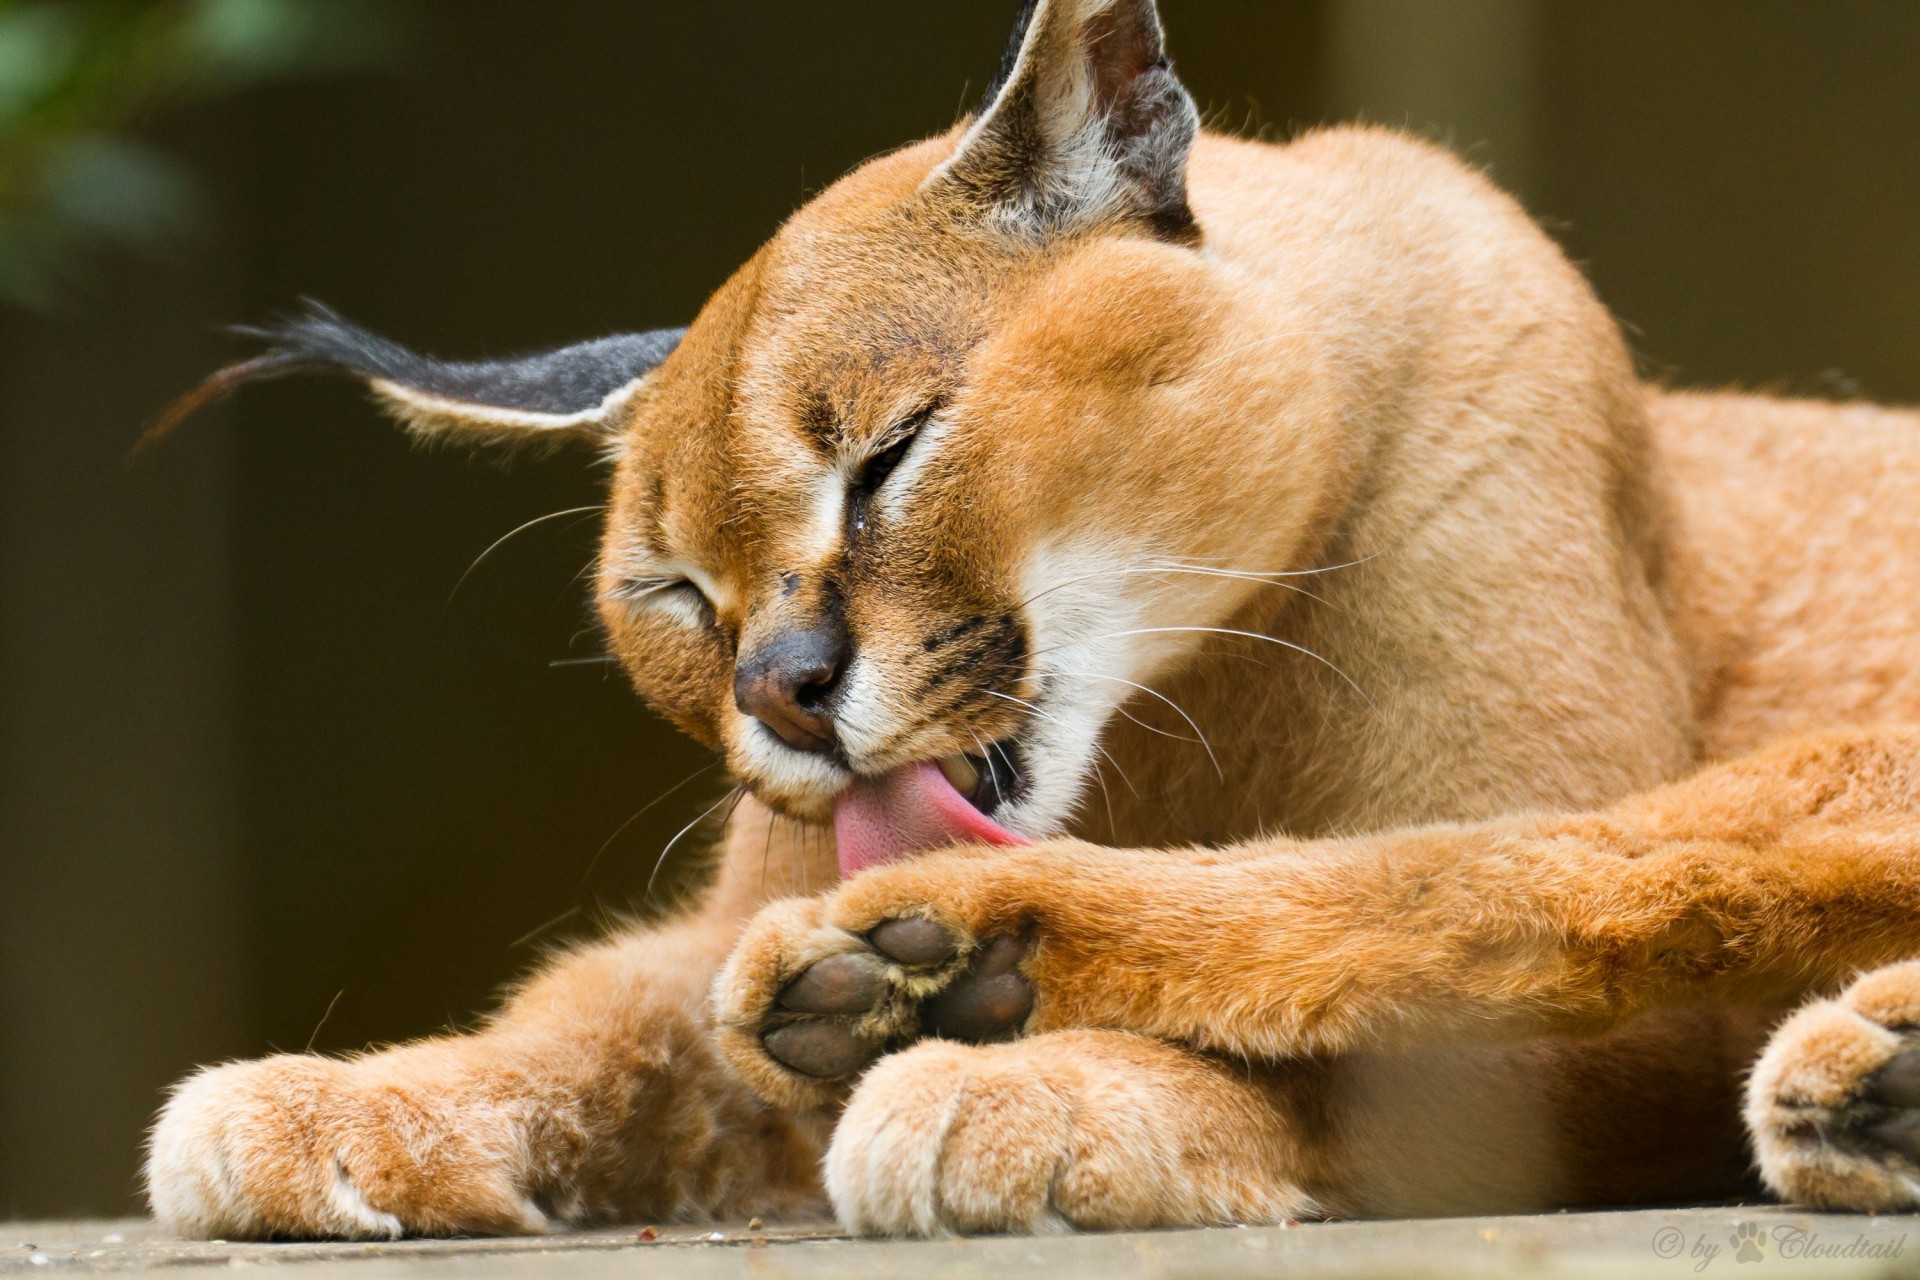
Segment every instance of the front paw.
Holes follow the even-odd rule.
[[[928,1041],[884,1060],[860,1082],[836,1128],[825,1166],[829,1191],[840,1222],[854,1234],[903,1236],[1153,1228],[1289,1220],[1316,1210],[1293,1176],[1295,1162],[1264,1095],[1244,1078],[1242,1068],[1129,1034],[1095,1030],[1043,1033],[1013,1044],[974,1046]]]
[[[310,1056],[285,1055],[205,1069],[178,1085],[151,1132],[146,1178],[153,1214],[165,1228],[192,1237],[258,1238],[279,1237],[397,1238],[403,1235],[535,1233],[548,1229],[548,1219],[521,1188],[525,1143],[509,1108],[460,1091],[409,1079],[377,1056],[352,1063]]]
[[[874,1059],[925,1036],[979,1044],[1014,1039],[1027,1028],[1035,1008],[1036,988],[1022,967],[1034,944],[1030,930],[980,934],[978,925],[914,896],[890,903],[862,876],[861,892],[777,903],[753,921],[716,981],[715,1000],[719,1042],[736,1069],[768,1100],[797,1109],[833,1102]]]
[[[1920,1206],[1920,961],[1870,971],[1836,999],[1817,1002],[1801,1009],[1776,1030],[1749,1081],[1746,1116],[1764,1181],[1783,1198],[1817,1208],[1876,1212],[1909,1211]]]

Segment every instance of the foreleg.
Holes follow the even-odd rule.
[[[658,1218],[785,1213],[822,1204],[816,1168],[825,1126],[765,1109],[726,1066],[712,1044],[705,999],[713,975],[763,891],[801,887],[791,876],[812,853],[802,830],[746,802],[734,817],[717,885],[699,911],[659,927],[635,930],[562,956],[515,992],[483,1029],[349,1058],[284,1055],[208,1068],[177,1086],[153,1130],[146,1176],[154,1214],[171,1229],[194,1236],[338,1236],[518,1232],[641,1215]],[[814,882],[832,874],[828,846]]]

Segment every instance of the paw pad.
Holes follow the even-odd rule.
[[[1035,1004],[1032,984],[1018,969],[1030,946],[1027,939],[1006,934],[969,949],[959,934],[935,921],[914,917],[887,920],[864,935],[861,949],[839,952],[814,962],[780,989],[760,1039],[767,1054],[790,1070],[818,1080],[837,1080],[854,1074],[880,1054],[924,1035],[982,1044],[1016,1037]]]
[[[1784,1198],[1818,1208],[1870,1211],[1904,1211],[1920,1205],[1920,1030],[1911,1022],[1920,968],[1908,963],[1869,973],[1838,998],[1809,1005],[1781,1024],[1749,1080],[1746,1116],[1764,1182]]]

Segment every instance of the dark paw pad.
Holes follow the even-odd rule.
[[[775,1028],[764,1035],[763,1043],[768,1053],[778,1061],[801,1074],[821,1079],[834,1079],[855,1073],[877,1055],[880,1046],[857,1035],[850,1023],[841,1020],[807,1019]]]
[[[1907,1049],[1897,1054],[1870,1077],[1865,1085],[1865,1096],[1870,1100],[1892,1108],[1907,1109],[1920,1108],[1920,1049]]]
[[[1863,1126],[1863,1132],[1876,1142],[1920,1164],[1920,1047],[1900,1052],[1866,1080],[1860,1099],[1880,1115]]]
[[[810,966],[782,990],[778,999],[780,1007],[796,1013],[854,1015],[870,1011],[884,996],[886,987],[884,962],[869,954],[856,952],[832,956]]]
[[[984,945],[968,969],[949,986],[928,1000],[922,1007],[922,1027],[927,1033],[949,1039],[971,1042],[989,1042],[1013,1039],[1033,1009],[1034,995],[1031,983],[1016,967],[1027,951],[1026,939],[1005,935]]]
[[[951,961],[958,953],[959,941],[949,929],[933,921],[921,918],[904,918],[883,922],[869,933],[868,940],[876,949],[901,964],[922,967],[934,967]]]
[[[920,1034],[976,1043],[1010,1040],[1018,1035],[1034,1008],[1033,984],[1018,969],[1031,944],[1026,937],[1002,936],[988,940],[958,965],[962,940],[949,928],[924,918],[902,918],[881,923],[865,937],[872,950],[844,952],[817,961],[787,983],[777,997],[772,1026],[761,1035],[766,1052],[791,1070],[820,1080],[855,1075],[884,1050],[896,1048]],[[923,996],[915,1010],[914,995]]]

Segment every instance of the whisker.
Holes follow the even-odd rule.
[[[797,873],[798,889],[799,896],[807,896],[810,892],[810,868],[814,858],[813,843],[817,829],[809,829],[803,826],[803,835],[807,848],[796,861],[794,869]]]
[[[1109,839],[1117,839],[1118,831],[1116,818],[1112,803],[1111,789],[1105,778],[1104,771],[1096,769],[1092,775],[1102,792],[1103,804],[1109,823]]]
[[[497,539],[478,555],[463,573],[449,594],[447,603],[450,604],[471,574],[500,547],[522,532],[541,524],[568,516],[600,512],[606,509],[605,504],[593,504],[550,513],[527,521]]]
[[[1317,576],[1363,565],[1383,553],[1377,552],[1354,560],[1305,570],[1269,571],[1220,568],[1197,563],[1168,559],[1152,560],[1136,565],[1119,565],[1082,574],[1047,587],[1021,601],[1015,608],[1023,608],[1055,591],[1100,578],[1133,574],[1188,573],[1241,579],[1286,588],[1325,604],[1323,597],[1284,580]]]
[[[1070,671],[1065,674],[1120,683],[1151,696],[1164,703],[1183,719],[1196,735],[1195,739],[1186,739],[1141,722],[1120,707],[1115,707],[1120,713],[1142,727],[1180,741],[1197,741],[1205,750],[1220,781],[1224,784],[1226,777],[1209,740],[1194,720],[1181,706],[1165,695],[1146,685],[1116,676]]]
[[[591,574],[597,573],[601,565],[601,555],[597,551],[573,576],[569,581],[568,586],[569,590]]]
[[[641,903],[643,909],[649,904],[652,890],[659,871],[670,853],[680,840],[723,805],[731,801],[736,806],[746,793],[744,787],[736,786],[688,823],[668,841],[657,858],[644,890]]]
[[[1316,576],[1363,565],[1384,555],[1385,551],[1379,551],[1352,560],[1305,570],[1274,571],[1235,569],[1221,569],[1220,572],[1238,574],[1265,579],[1307,577]],[[1163,563],[1198,568],[1215,568],[1195,563],[1169,560]]]
[[[1017,603],[1015,609],[1023,609],[1034,602],[1056,591],[1085,582],[1116,575],[1121,570],[1117,567],[1097,570],[1070,578],[1043,589]]]
[[[549,930],[582,912],[583,907],[577,903],[535,927],[508,944],[509,949],[517,949],[531,942]]]
[[[765,896],[767,878],[774,827],[777,822],[781,820],[781,815],[777,812],[771,812],[766,825],[766,837],[763,846],[763,859],[760,880],[760,892]]]
[[[1119,638],[1132,635],[1167,633],[1210,633],[1265,641],[1295,651],[1313,659],[1338,675],[1366,702],[1370,709],[1378,712],[1378,707],[1359,685],[1342,669],[1321,655],[1301,645],[1265,634],[1227,628],[1200,626],[1178,626],[1135,629],[1113,633],[1105,638]]]
[[[610,834],[596,852],[583,873],[577,892],[584,891],[588,881],[601,858],[611,846],[632,824],[661,803],[698,778],[720,766],[721,760],[714,760],[690,774],[632,814]]]
[[[1194,565],[1170,563],[1130,568],[1124,571],[1129,573],[1166,574],[1185,574],[1250,582],[1258,585],[1278,587],[1332,607],[1326,599],[1317,593],[1287,581],[1280,581],[1260,573],[1226,570]]]
[[[557,592],[550,607],[557,607],[561,602],[575,599],[575,592],[583,581],[591,575],[597,575],[602,556],[597,552],[569,579],[568,583]]]
[[[980,690],[991,696],[1015,703],[1026,709],[1028,713],[1054,723],[1062,723],[1057,717],[1045,711],[1028,701],[990,689]],[[1118,762],[1105,748],[1096,741],[1091,744],[1095,750],[1107,760],[1137,799],[1141,798],[1139,792]]]
[[[965,730],[976,746],[981,759],[990,761],[992,757],[988,745],[983,742],[977,731],[969,727]]]
[[[330,1018],[340,1000],[344,995],[344,989],[340,989],[330,1001],[313,1030],[302,1052],[311,1053],[318,1036]]]

